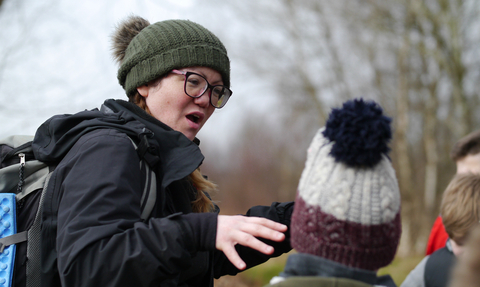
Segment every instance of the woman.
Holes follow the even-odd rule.
[[[244,216],[230,216],[218,215],[218,208],[209,200],[208,191],[215,190],[215,185],[204,178],[198,169],[203,159],[195,136],[216,109],[224,106],[230,96],[230,67],[226,49],[216,36],[199,24],[182,20],[169,20],[151,24],[139,17],[131,17],[118,27],[114,37],[114,54],[120,65],[118,78],[130,101],[107,100],[100,111],[89,111],[70,116],[53,117],[37,131],[34,142],[36,156],[46,161],[62,158],[50,180],[46,198],[54,203],[45,203],[43,232],[56,236],[56,246],[42,250],[56,250],[59,263],[44,264],[58,267],[58,276],[46,275],[43,284],[66,286],[213,286],[213,279],[226,274],[233,274],[291,250],[287,230],[294,203],[275,203],[268,207],[254,207]],[[145,173],[139,163],[139,151],[148,158],[157,180],[157,199],[150,218],[142,222],[140,204],[145,182]],[[137,142],[131,135],[131,131],[138,131],[146,140],[136,149]],[[54,206],[58,200],[58,216]]]

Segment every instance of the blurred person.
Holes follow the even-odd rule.
[[[476,227],[480,219],[480,175],[471,173],[456,174],[444,192],[440,209],[444,226],[449,237],[446,246],[425,257],[409,274],[404,281],[401,286],[408,287],[421,287],[438,286],[436,287],[448,286],[452,270],[457,258],[462,256],[464,245],[472,228]]]
[[[201,174],[199,168],[204,158],[199,148],[197,134],[216,109],[223,108],[232,94],[230,87],[230,63],[226,48],[214,34],[199,24],[186,20],[166,20],[152,24],[139,16],[131,16],[118,26],[113,36],[113,51],[119,66],[117,77],[129,100],[105,100],[100,110],[85,111],[74,115],[60,115],[52,117],[39,128],[33,141],[36,156],[45,161],[62,158],[51,177],[46,195],[42,234],[56,239],[56,245],[46,248],[43,256],[48,260],[47,273],[41,278],[44,286],[213,286],[213,279],[227,274],[232,275],[291,250],[287,229],[293,209],[293,202],[253,207],[243,216],[219,215],[219,209],[212,201],[208,193],[216,190],[216,185]],[[144,221],[141,216],[141,208],[145,171],[139,163],[141,157],[146,158],[156,174],[156,201],[151,216]],[[142,140],[136,149],[129,135],[137,130]],[[58,210],[50,209],[58,204]]]
[[[465,244],[463,254],[458,259],[457,263],[453,269],[451,283],[448,287],[476,287],[480,285],[480,226],[476,226],[471,232],[470,236]]]
[[[395,173],[388,155],[389,149],[387,145],[391,138],[390,119],[383,115],[381,107],[374,102],[356,100],[345,102],[341,108],[332,110],[325,127],[320,129],[313,139],[308,149],[306,163],[299,182],[293,215],[291,221],[291,243],[296,253],[288,257],[284,271],[270,281],[269,286],[282,287],[307,286],[397,286],[389,275],[377,276],[377,270],[389,264],[395,256],[401,234],[400,205],[400,193]]]
[[[471,172],[480,174],[480,130],[478,130],[470,133],[456,142],[452,148],[450,153],[450,157],[456,164],[456,174]],[[434,222],[428,240],[426,250],[426,255],[429,255],[435,251],[445,246],[448,236],[446,232],[440,214]]]

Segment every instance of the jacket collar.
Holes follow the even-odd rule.
[[[107,99],[101,108],[101,112],[117,112],[120,110],[128,110],[132,112],[136,115],[137,120],[139,120],[145,123],[150,123],[161,128],[170,131],[174,131],[169,126],[160,121],[149,114],[144,110],[132,103],[122,100]],[[200,140],[196,136],[193,140],[194,143],[198,145],[200,144]]]
[[[161,164],[160,168],[164,175],[164,179],[162,182],[163,187],[167,186],[172,182],[183,178],[187,176],[200,166],[203,161],[204,157],[198,146],[199,141],[191,141],[180,132],[176,131],[148,114],[136,105],[122,100],[110,100],[105,101],[102,111],[107,111],[109,110],[120,114],[124,113],[126,117],[130,116],[145,125],[151,141],[156,148],[156,154],[160,159]]]
[[[377,277],[376,272],[368,270],[353,268],[347,266],[321,257],[303,253],[297,253],[289,256],[286,263],[285,270],[280,275],[281,277],[304,276],[336,277],[350,279],[360,281],[372,285],[396,286],[391,277],[388,275]]]
[[[132,139],[140,140],[145,139],[149,152],[158,158],[158,166],[155,166],[156,172],[162,175],[162,187],[164,188],[174,181],[181,179],[187,176],[200,166],[204,158],[197,144],[190,140],[181,133],[172,129],[151,116],[134,104],[119,100],[106,100],[101,110],[96,109],[84,111],[74,114],[55,115],[42,124],[37,130],[32,144],[32,148],[36,158],[45,162],[59,162],[76,142],[82,136],[96,129],[116,129],[126,134]]]

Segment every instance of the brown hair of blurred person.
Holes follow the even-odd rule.
[[[445,190],[442,200],[440,211],[446,231],[451,239],[457,244],[461,246],[463,245],[471,229],[479,222],[480,216],[480,175],[469,173],[464,174],[457,174],[452,180]]]
[[[450,154],[451,159],[456,162],[457,168],[457,173],[463,173],[467,172],[480,173],[480,130],[478,130],[470,133],[456,142],[451,151]]]

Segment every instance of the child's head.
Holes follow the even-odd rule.
[[[446,231],[451,239],[458,245],[463,245],[471,229],[479,223],[480,217],[480,175],[469,173],[455,175],[446,189],[443,195],[440,211]]]
[[[459,140],[455,144],[452,148],[450,153],[450,157],[455,161],[461,160],[463,158],[467,156],[472,155],[480,154],[480,130],[477,130],[470,133]]]
[[[456,142],[452,149],[450,153],[450,157],[456,162],[457,169],[457,173],[480,173],[480,130],[478,130],[468,134]]]
[[[391,138],[390,119],[383,115],[382,110],[376,103],[356,100],[346,102],[341,109],[333,109],[325,128],[319,130],[309,147],[306,164],[300,179],[291,225],[291,242],[296,251],[316,255],[351,267],[371,270],[376,270],[389,264],[394,258],[401,234],[400,211],[400,195],[395,172],[387,155],[389,151],[388,143]]]

